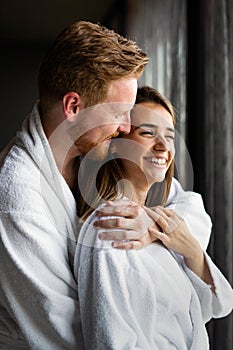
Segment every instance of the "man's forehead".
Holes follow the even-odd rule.
[[[105,111],[120,111],[125,112],[129,111],[133,109],[133,105],[132,103],[122,102],[110,102],[106,103],[102,103],[95,106],[95,107],[98,111],[98,109]]]

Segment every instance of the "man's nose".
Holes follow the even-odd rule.
[[[130,132],[131,126],[130,112],[126,112],[128,113],[123,114],[121,118],[121,122],[118,128],[118,131],[122,133],[127,134]]]

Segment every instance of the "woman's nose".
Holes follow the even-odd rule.
[[[162,135],[157,134],[154,139],[154,148],[158,149],[157,148],[159,147],[160,148],[166,149],[167,147],[167,143],[165,137]]]

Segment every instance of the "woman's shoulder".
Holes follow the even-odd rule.
[[[99,236],[100,230],[97,230],[93,223],[104,218],[99,218],[96,216],[96,212],[101,209],[103,205],[101,205],[95,209],[91,214],[82,224],[78,237],[77,243],[81,246],[89,247],[94,248],[106,248],[110,246],[112,242],[108,241],[103,241],[99,239]]]

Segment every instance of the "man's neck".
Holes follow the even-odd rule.
[[[77,176],[78,166],[79,162],[78,158],[80,154],[78,148],[74,143],[67,131],[67,122],[64,117],[64,114],[62,109],[62,105],[58,103],[49,114],[41,116],[42,123],[44,130],[45,134],[47,138],[57,166],[59,171],[62,175],[72,191],[74,189]]]
[[[72,158],[69,162],[64,165],[60,171],[65,180],[72,192],[75,190],[78,178],[79,159],[79,157],[75,157],[77,158]]]

